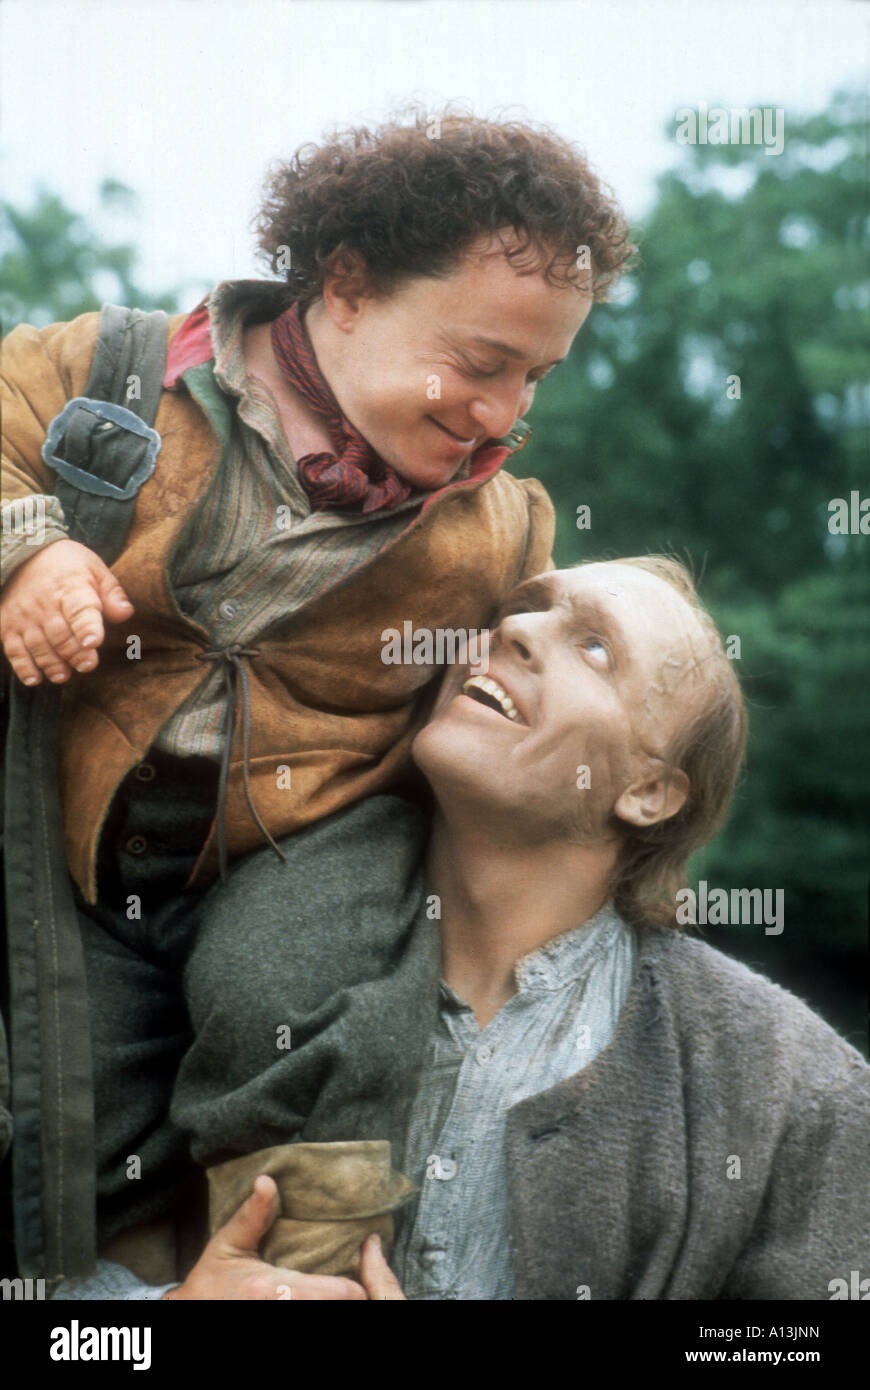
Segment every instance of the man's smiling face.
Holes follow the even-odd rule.
[[[474,245],[451,273],[441,277],[415,276],[387,297],[360,296],[352,313],[343,302],[334,305],[333,314],[342,334],[340,351],[329,380],[346,416],[384,460],[412,485],[425,490],[445,485],[486,439],[503,437],[532,404],[536,385],[565,355],[592,306],[591,294],[572,285],[555,286],[540,272],[521,274],[507,259],[499,243],[491,238]]]
[[[613,814],[642,824],[658,819],[665,803],[653,796],[641,805],[626,792],[634,782],[665,773],[670,744],[683,719],[693,714],[702,681],[700,665],[710,646],[690,605],[664,580],[632,565],[606,563],[547,573],[518,586],[503,607],[491,639],[488,675],[482,679],[461,671],[449,675],[431,721],[415,739],[414,757],[442,800],[452,796],[485,804],[494,819],[514,822],[530,838],[565,835],[567,827],[581,825],[590,838],[611,834]],[[578,786],[583,768],[589,768],[588,787]],[[669,815],[679,807],[669,802]]]

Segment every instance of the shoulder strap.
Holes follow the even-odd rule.
[[[29,689],[11,680],[4,779],[6,915],[14,1140],[12,1150],[14,1237],[20,1273],[49,1280],[92,1273],[96,1258],[96,1189],[92,1077],[85,969],[78,919],[66,858],[63,818],[56,780],[61,689],[46,682]],[[153,471],[160,440],[153,428],[165,367],[167,315],[107,306],[103,308],[87,395],[70,402],[50,426],[42,456],[58,474],[57,490],[73,538],[83,541],[110,565],[122,549],[133,514],[137,490]]]
[[[150,313],[104,304],[86,395],[72,399],[50,425],[42,452],[45,462],[59,474],[56,489],[72,539],[80,540],[110,565],[120,552],[133,516],[137,491],[152,473],[161,440],[152,427],[159,404],[166,361],[167,317],[161,310]]]

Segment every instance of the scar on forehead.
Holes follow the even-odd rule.
[[[650,712],[654,703],[672,696],[684,682],[688,681],[693,687],[702,679],[701,667],[712,653],[700,658],[693,642],[689,639],[687,644],[688,650],[679,655],[679,648],[672,648],[662,656],[656,675],[648,683],[644,698],[644,708]]]

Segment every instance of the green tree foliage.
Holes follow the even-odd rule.
[[[0,204],[0,312],[5,333],[22,321],[38,326],[71,319],[82,313],[99,309],[105,300],[142,308],[177,312],[178,291],[150,295],[134,279],[139,254],[131,244],[108,245],[85,219],[68,208],[59,197],[42,189],[30,209],[18,208],[7,202]],[[132,223],[136,212],[135,194],[117,180],[104,180],[99,189],[102,210],[121,213]]]
[[[639,234],[642,262],[616,302],[595,307],[568,360],[538,393],[532,418],[536,436],[513,469],[543,479],[557,507],[557,563],[665,550],[689,561],[722,631],[740,637],[739,673],[749,701],[751,732],[747,770],[726,832],[694,863],[695,876],[718,886],[783,888],[786,916],[782,937],[766,937],[761,927],[706,928],[706,936],[804,995],[858,1045],[866,1047],[864,976],[866,802],[870,648],[870,536],[830,534],[827,503],[854,490],[870,496],[868,457],[870,322],[863,96],[843,92],[818,116],[786,119],[784,152],[767,156],[762,145],[677,145],[677,165],[660,179],[654,205]],[[4,206],[0,223],[0,308],[7,329],[22,320],[41,325],[96,308],[105,299],[174,311],[178,292],[149,296],[135,283],[136,252],[131,245],[111,246],[57,198],[43,191],[30,211]],[[110,181],[101,187],[103,205],[134,211],[131,190]],[[577,507],[591,507],[591,529],[577,529]]]
[[[828,503],[833,497],[870,496],[868,429],[870,414],[870,278],[867,259],[866,128],[861,98],[845,93],[820,116],[788,120],[783,154],[766,156],[762,145],[681,146],[678,166],[660,178],[654,207],[639,234],[641,261],[627,294],[593,310],[568,360],[539,392],[531,418],[536,436],[516,462],[545,482],[558,510],[557,564],[663,550],[688,561],[723,632],[740,637],[739,673],[749,702],[751,734],[747,771],[727,831],[693,866],[712,886],[784,888],[786,921],[782,938],[765,937],[758,926],[707,932],[709,939],[777,974],[865,1047],[866,1027],[858,966],[866,929],[866,823],[870,626],[870,536],[830,534]],[[577,507],[591,507],[591,528],[577,529]]]

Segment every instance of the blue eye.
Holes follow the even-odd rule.
[[[596,637],[589,637],[583,641],[582,645],[585,650],[595,653],[600,653],[608,662],[610,657],[609,649],[604,641]]]

